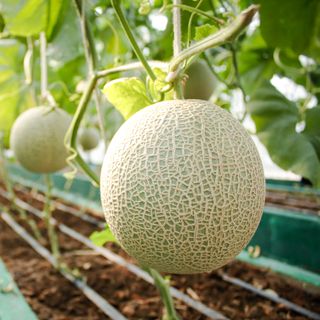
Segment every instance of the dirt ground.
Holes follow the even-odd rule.
[[[171,284],[187,294],[232,319],[306,319],[283,306],[260,297],[239,287],[227,283],[221,277],[221,272],[248,282],[261,289],[274,291],[278,295],[310,310],[320,313],[320,292],[316,290],[307,290],[303,286],[276,274],[266,269],[259,268],[237,261],[233,261],[226,266],[209,274],[203,274],[187,276],[175,275],[171,277]],[[98,320],[109,319],[75,287],[66,280],[0,219],[0,254],[32,308],[40,319],[47,320]],[[106,299],[129,319],[161,319],[162,305],[157,292],[153,286],[138,278],[124,268],[108,261],[104,258],[95,254],[79,243],[59,233],[59,240],[64,259],[70,267],[78,269],[89,285]],[[54,214],[55,218],[84,235],[89,236],[96,228],[90,224],[65,212],[56,210]],[[191,320],[207,319],[207,318],[179,301],[175,301],[177,310],[182,319]],[[42,203],[20,192],[19,197],[38,208],[42,209]],[[124,251],[115,244],[108,244],[106,246],[133,263],[133,261]],[[44,236],[45,232],[43,221],[36,219],[37,223]],[[27,225],[19,219],[16,213],[12,212],[15,219],[27,229]],[[8,204],[6,200],[1,198],[2,203]]]

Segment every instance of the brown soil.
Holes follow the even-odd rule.
[[[288,192],[276,190],[267,190],[266,197],[266,205],[268,206],[277,207],[303,213],[313,214],[320,215],[320,196],[313,194],[306,194],[294,192]]]
[[[186,276],[171,275],[171,284],[192,297],[201,301],[210,307],[233,319],[307,319],[281,306],[222,280],[220,274],[222,272],[248,282],[259,288],[272,290],[281,296],[306,308],[320,313],[320,293],[316,290],[310,291],[289,279],[280,276],[266,269],[257,268],[235,260],[226,266],[209,274]],[[0,218],[0,254],[27,300],[40,319],[51,320],[108,319],[80,291],[67,281],[17,235]],[[94,254],[81,244],[59,233],[59,240],[65,261],[73,268],[78,268],[90,286],[105,298],[129,319],[160,319],[162,312],[161,302],[155,288],[129,272],[125,268],[115,265],[104,258]],[[95,227],[65,212],[55,211],[55,218],[79,232],[87,236],[94,231]],[[180,302],[175,300],[177,309],[182,319],[198,320],[207,318]],[[19,192],[19,197],[40,209],[43,204],[29,196]],[[132,262],[132,259],[115,244],[108,244],[107,247]],[[36,220],[44,236],[45,229],[42,221]],[[13,214],[17,221],[29,229],[17,216]],[[1,199],[2,203],[8,204],[5,199]]]

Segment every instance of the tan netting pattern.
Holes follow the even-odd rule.
[[[262,164],[253,141],[243,127],[226,111],[208,102],[199,100],[176,100],[157,103],[140,111],[129,119],[119,130],[113,139],[106,154],[101,175],[101,198],[106,219],[116,237],[124,249],[142,265],[152,267],[160,271],[175,273],[191,273],[208,272],[225,264],[237,255],[250,240],[256,229],[261,217],[265,195],[265,185]]]

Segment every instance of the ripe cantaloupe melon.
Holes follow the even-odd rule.
[[[252,237],[260,221],[265,197],[265,184],[262,164],[259,155],[252,139],[242,126],[226,111],[206,101],[198,100],[172,100],[154,104],[139,111],[123,124],[112,140],[104,159],[101,175],[101,198],[106,220],[121,246],[141,264],[164,272],[185,274],[209,272],[227,263],[241,251]]]
[[[49,173],[57,171],[65,167],[68,154],[64,144],[64,138],[71,121],[71,117],[64,110],[57,108],[53,109],[45,106],[41,106],[29,109],[21,114],[16,120],[11,130],[10,145],[18,162],[25,168],[30,171],[38,173]]]
[[[217,84],[217,80],[208,67],[203,61],[200,60],[193,63],[187,68],[186,73],[188,75],[188,79],[185,85],[184,94],[186,99],[195,99],[208,100],[212,95]]]
[[[80,134],[79,138],[79,142],[83,149],[83,150],[88,151],[86,150],[91,150],[97,147],[99,143],[99,139],[100,139],[98,131],[94,128],[83,128]]]

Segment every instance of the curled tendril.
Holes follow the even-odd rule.
[[[24,66],[25,78],[25,83],[29,85],[30,84],[32,83],[32,70],[31,72],[32,65],[33,51],[32,51],[28,49],[25,55],[23,62]]]
[[[64,172],[64,177],[69,180],[73,180],[76,176],[78,171],[78,169],[75,163],[75,159],[77,158],[78,154],[77,150],[73,148],[69,145],[66,145],[67,150],[69,155],[66,160],[67,163],[71,169],[71,170],[65,173]]]
[[[158,89],[157,85],[159,82],[163,82],[166,87],[167,85],[164,81],[160,81],[157,77],[154,81],[148,76],[147,75],[146,84],[146,91],[148,96],[152,102],[152,103],[156,103],[164,100],[164,93],[170,90],[163,91]]]
[[[78,153],[76,149],[72,147],[71,143],[70,142],[70,138],[72,133],[69,128],[64,138],[64,145],[67,151],[68,155],[67,159],[66,157],[66,162],[69,166],[71,169],[71,171],[64,173],[64,177],[68,180],[72,180],[76,177],[78,170],[78,169],[76,165],[76,159],[78,155]]]
[[[163,93],[164,94],[168,92],[174,88],[174,87],[173,83],[170,83],[166,84],[162,89],[161,87],[160,93]]]

